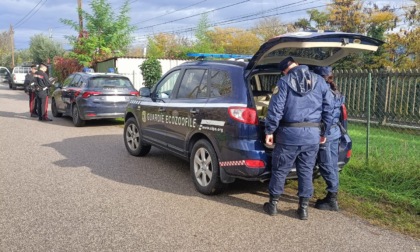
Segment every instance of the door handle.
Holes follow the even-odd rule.
[[[199,113],[199,110],[194,108],[190,110],[191,115],[192,114],[196,114]]]
[[[160,112],[165,112],[167,110],[165,108],[161,107],[157,110]]]

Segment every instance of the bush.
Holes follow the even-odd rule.
[[[76,59],[60,57],[54,57],[53,67],[54,77],[57,77],[58,81],[58,82],[62,82],[72,73],[81,71],[83,67]]]
[[[153,57],[147,59],[139,66],[142,73],[143,78],[144,82],[144,86],[151,88],[160,78],[162,74],[162,71],[160,62],[155,58],[151,58]]]

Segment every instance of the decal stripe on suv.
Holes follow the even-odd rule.
[[[231,161],[219,162],[219,166],[241,166],[245,165],[245,160],[239,160],[237,161]]]
[[[247,107],[247,105],[245,104],[225,103],[171,103],[157,102],[153,102],[134,100],[130,100],[130,104],[144,105],[148,106],[163,107],[187,107],[185,108],[194,107],[219,108],[238,107]]]

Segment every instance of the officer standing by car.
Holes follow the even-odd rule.
[[[37,108],[37,102],[35,90],[35,80],[34,76],[36,71],[37,71],[37,65],[31,65],[31,68],[29,73],[25,76],[24,86],[25,94],[26,92],[29,96],[29,108],[31,117],[38,117]]]
[[[334,97],[334,102],[333,119],[331,127],[329,131],[326,135],[327,141],[323,144],[321,144],[318,154],[318,162],[321,176],[323,177],[327,185],[327,194],[325,198],[317,200],[315,204],[315,208],[325,210],[338,211],[339,209],[337,201],[337,196],[339,184],[339,169],[338,165],[339,145],[341,134],[340,115],[341,117],[341,107],[344,102],[344,98],[338,90],[334,80],[331,67],[315,67],[313,71],[324,78],[330,87],[330,91]]]
[[[318,75],[310,72],[308,66],[300,65],[291,57],[287,57],[279,63],[279,69],[285,74],[278,82],[273,92],[269,105],[265,128],[266,140],[266,145],[274,145],[274,133],[276,133],[276,144],[272,156],[272,172],[269,184],[270,201],[264,204],[263,209],[269,215],[277,215],[277,204],[280,196],[283,192],[286,178],[295,162],[298,179],[298,186],[299,206],[297,212],[300,220],[308,220],[308,205],[313,193],[313,172],[320,143],[325,142],[325,133],[329,131],[332,121],[333,97],[324,79]],[[325,132],[321,131],[321,121],[325,126]]]
[[[48,109],[48,88],[52,86],[52,85],[49,80],[49,78],[46,72],[47,70],[47,65],[43,63],[41,63],[39,69],[35,74],[35,78],[37,86],[36,89],[37,98],[38,106],[38,119],[41,121],[51,121],[53,120],[49,118],[47,113]]]

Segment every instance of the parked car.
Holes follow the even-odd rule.
[[[73,122],[76,127],[84,126],[86,120],[114,118],[123,118],[125,113],[126,106],[131,98],[138,96],[139,92],[135,89],[130,80],[126,77],[121,75],[109,73],[76,72],[64,80],[63,84],[57,83],[54,85],[55,89],[52,94],[51,109],[53,117],[60,117],[64,115],[72,117]]]
[[[1,67],[0,65],[0,83],[9,82],[10,80],[10,72],[8,68],[4,67]]]
[[[204,60],[185,63],[170,70],[161,79],[151,90],[144,88],[140,88],[140,97],[130,101],[125,116],[124,140],[127,151],[133,156],[145,156],[153,146],[163,149],[190,162],[191,175],[196,189],[203,194],[214,194],[220,192],[226,183],[232,183],[235,179],[256,180],[267,180],[270,176],[272,147],[265,145],[264,129],[266,112],[272,91],[281,75],[276,64],[286,57],[292,56],[297,62],[311,66],[325,66],[330,65],[351,53],[364,50],[376,51],[381,41],[363,35],[337,32],[314,33],[310,32],[300,32],[278,36],[264,43],[248,63],[235,61],[210,61]],[[339,166],[343,167],[349,160],[351,153],[351,139],[346,135],[340,145]],[[343,105],[342,125],[347,126],[347,113]],[[287,178],[296,178],[295,168]]]
[[[11,80],[9,83],[9,88],[15,90],[18,88],[16,87],[22,87],[23,89],[23,86],[26,74],[28,74],[30,71],[30,66],[15,66],[12,71]]]

